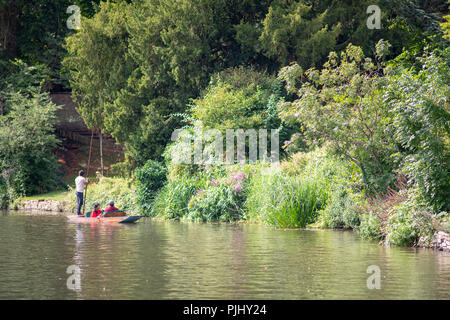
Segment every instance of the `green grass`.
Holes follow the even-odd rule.
[[[24,200],[54,200],[61,201],[68,197],[69,191],[65,190],[56,190],[58,191],[53,191],[45,194],[35,195],[24,197],[20,199]]]
[[[320,180],[316,180],[316,177],[300,176],[291,177],[279,172],[273,170],[256,174],[252,179],[246,204],[247,211],[246,218],[251,221],[261,222],[265,224],[283,228],[293,228],[306,227],[306,225],[316,222],[318,211],[324,207],[328,196],[328,186],[325,179]]]

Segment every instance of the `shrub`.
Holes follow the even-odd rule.
[[[354,229],[358,227],[360,223],[359,214],[355,206],[355,201],[354,196],[350,190],[342,185],[340,185],[331,193],[325,208],[319,213],[322,226],[329,228],[345,228]]]
[[[191,113],[194,119],[201,121],[206,128],[215,128],[221,130],[236,128],[251,128],[255,129],[265,127],[266,121],[275,116],[268,112],[268,108],[273,104],[272,100],[278,101],[283,90],[281,81],[267,74],[243,68],[237,68],[235,69],[228,69],[212,77],[211,82],[201,98],[194,100],[194,104],[191,108]],[[280,121],[276,112],[275,117],[278,121],[274,121],[275,129],[280,125]]]
[[[352,179],[352,167],[342,160],[331,155],[327,151],[327,146],[309,152],[299,152],[292,155],[289,161],[283,162],[281,166],[283,172],[291,176],[308,176],[323,183],[329,184],[330,188],[330,193],[325,207],[319,213],[320,224],[324,227],[333,228],[354,228],[359,225],[359,215],[355,207],[358,196],[352,191],[352,187],[355,183]]]
[[[434,223],[436,222],[434,214],[426,207],[421,203],[417,197],[418,192],[417,187],[412,189],[407,189],[400,178],[396,184],[400,191],[389,190],[387,195],[367,200],[367,205],[359,207],[363,214],[361,220],[361,224],[357,232],[364,238],[382,240],[387,245],[410,246],[417,244],[419,240],[432,239],[435,229]]]
[[[245,200],[246,189],[248,184],[249,172],[250,166],[232,166],[226,168],[230,171],[224,176],[222,170],[214,169],[215,175],[210,175],[208,184],[202,189],[197,190],[194,196],[190,199],[188,207],[190,214],[185,218],[192,221],[212,221],[216,220],[223,221],[231,221],[242,218],[241,214]]]
[[[401,246],[411,246],[417,243],[422,236],[431,238],[434,233],[434,229],[432,223],[431,214],[428,212],[419,208],[413,208],[410,203],[406,202],[394,210],[394,214],[389,217],[385,242],[387,245],[391,244]]]
[[[364,239],[370,239],[381,240],[385,237],[384,236],[382,232],[382,228],[380,224],[380,221],[376,215],[372,213],[368,214],[361,217],[361,222],[359,227],[357,230],[359,235]]]
[[[239,194],[240,190],[239,189],[235,189],[229,186],[219,184],[208,188],[205,190],[197,190],[196,194],[190,199],[188,206],[189,213],[186,217],[187,220],[194,221],[232,221],[240,218]]]
[[[168,172],[165,166],[159,162],[153,160],[149,160],[144,166],[135,170],[136,184],[136,191],[137,201],[141,208],[146,212],[151,210],[151,206],[157,191],[163,186],[167,179],[166,177]]]
[[[446,212],[442,212],[436,216],[433,222],[433,224],[434,228],[438,231],[442,231],[447,233],[450,234],[450,214]]]
[[[401,147],[402,170],[417,186],[434,210],[438,212],[441,210],[450,211],[450,180],[448,176],[450,169],[450,121],[449,102],[450,90],[448,84],[450,80],[450,68],[448,62],[450,58],[450,49],[446,49],[440,57],[437,52],[424,54],[424,56],[417,59],[423,66],[417,74],[413,69],[397,68],[388,77],[388,81],[384,94],[384,101],[389,107],[392,120],[389,127],[394,139]]]

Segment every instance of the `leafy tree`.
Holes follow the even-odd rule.
[[[265,9],[266,1],[237,1],[232,5],[224,0],[207,1],[203,0],[184,0],[176,2],[168,0],[157,1],[153,0],[144,0],[129,6],[125,25],[129,36],[123,35],[123,39],[128,40],[126,56],[116,53],[124,62],[118,66],[132,66],[130,76],[114,80],[117,96],[112,103],[105,104],[104,121],[105,130],[126,147],[126,157],[131,166],[142,166],[150,158],[161,158],[165,145],[169,142],[173,130],[180,125],[179,119],[172,117],[172,114],[185,111],[189,99],[197,97],[203,88],[207,86],[211,74],[228,67],[243,64],[240,45],[234,38],[235,34],[233,26],[239,24],[241,20],[252,21],[259,18]],[[110,64],[108,56],[103,54],[103,48],[95,48],[106,65]]]
[[[269,117],[273,115],[269,114],[270,101],[275,100],[275,105],[282,97],[282,83],[277,79],[266,74],[243,68],[226,70],[212,77],[210,85],[206,88],[202,97],[193,100],[193,104],[190,110],[190,114],[194,121],[201,121],[203,125],[206,129],[217,129],[221,130],[241,128],[245,129],[252,128],[257,129],[261,128],[272,129],[278,128],[280,121],[274,127],[268,128],[266,126]]]
[[[279,105],[283,119],[289,122],[300,122],[303,130],[312,143],[329,143],[335,152],[356,164],[360,169],[364,183],[370,190],[383,191],[392,181],[393,177],[392,173],[393,165],[389,158],[394,149],[385,133],[385,124],[386,106],[378,101],[377,93],[383,86],[382,67],[379,61],[364,57],[361,47],[349,45],[346,50],[339,55],[335,52],[331,52],[328,60],[320,71],[312,68],[303,73],[301,67],[295,64],[281,69],[279,77],[286,81],[286,89],[297,94],[299,98],[291,102],[286,102]],[[388,54],[388,43],[380,41],[376,47],[377,57],[381,59]]]
[[[74,4],[80,7],[80,10],[83,17],[91,18],[96,12],[101,1],[102,0],[74,0],[73,3]]]
[[[439,29],[440,15],[446,12],[446,8],[438,1],[390,0],[353,0],[349,1],[331,0],[310,1],[302,0],[276,0],[271,2],[266,17],[255,22],[242,23],[236,27],[237,32],[236,37],[246,52],[253,52],[257,56],[265,56],[270,58],[270,62],[259,59],[260,64],[264,63],[270,70],[274,70],[273,66],[283,66],[294,61],[305,69],[318,66],[325,62],[329,51],[341,51],[350,43],[361,47],[366,55],[374,58],[376,53],[372,50],[380,39],[385,39],[391,43],[391,57],[401,53],[404,47],[417,46],[418,51],[431,42],[429,36],[433,36],[435,42],[441,41],[441,33]],[[372,5],[377,5],[380,9],[380,29],[368,29],[367,22],[369,15],[366,10]]]
[[[445,39],[450,41],[450,15],[447,15],[443,18],[445,18],[445,22],[441,24],[442,30],[443,28],[444,37]]]
[[[66,69],[70,72],[71,78],[72,95],[78,105],[77,109],[88,127],[99,132],[100,136],[100,148],[102,148],[102,131],[110,132],[115,134],[117,123],[111,122],[106,110],[108,105],[112,106],[119,92],[124,86],[131,71],[131,65],[126,57],[128,41],[128,34],[125,24],[128,7],[124,2],[102,2],[96,14],[91,19],[83,19],[80,31],[67,38],[66,47],[69,53],[63,62]],[[102,150],[100,150],[102,164]]]
[[[278,62],[284,65],[295,61],[303,67],[306,68],[317,65],[328,52],[333,49],[336,43],[336,39],[339,34],[341,26],[339,23],[334,26],[329,28],[325,21],[327,11],[316,14],[312,14],[312,6],[306,4],[306,1],[283,1],[277,1],[270,6],[268,13],[262,22],[263,28],[260,38],[261,44],[264,49],[265,54],[271,57],[277,57]]]
[[[69,16],[66,11],[68,6],[74,3],[68,0],[0,0],[0,33],[2,45],[0,45],[0,60],[6,60],[19,58],[31,65],[41,64],[47,67],[46,73],[47,77],[45,87],[49,89],[58,90],[66,89],[67,83],[65,76],[60,74],[61,66],[61,61],[65,55],[65,51],[62,46],[65,36],[73,32],[67,28],[66,21]]]
[[[1,92],[6,106],[3,113],[0,117],[0,197],[3,203],[12,201],[19,195],[25,195],[45,192],[62,185],[58,174],[58,164],[51,151],[57,146],[58,141],[54,134],[54,125],[56,121],[55,111],[59,108],[51,102],[47,93],[41,93],[41,87],[44,77],[36,67],[30,67],[19,61],[14,66],[19,70],[7,79],[15,81],[3,83]]]
[[[72,94],[78,105],[78,110],[88,127],[94,129],[100,129],[104,128],[105,105],[113,103],[117,95],[117,91],[120,90],[127,78],[127,61],[125,56],[127,48],[127,41],[128,35],[124,22],[126,18],[126,6],[121,3],[102,2],[99,11],[92,19],[84,19],[80,31],[66,39],[68,54],[63,62],[65,67],[70,71],[71,77],[70,83],[72,88]]]
[[[449,103],[450,91],[448,85],[450,81],[450,50],[446,49],[441,55],[438,51],[427,53],[417,59],[423,66],[417,71],[413,68],[405,68],[401,64],[392,69],[387,78],[387,84],[383,94],[383,101],[385,102],[391,116],[389,127],[395,140],[401,147],[400,154],[396,155],[402,159],[402,169],[413,183],[417,184],[422,193],[435,210],[450,210],[450,182],[448,178],[450,171],[450,120]]]

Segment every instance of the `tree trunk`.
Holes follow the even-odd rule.
[[[99,132],[100,148],[100,156],[101,168],[101,172],[102,176],[104,175],[104,171],[103,158],[103,148],[102,133],[100,128]]]
[[[13,57],[17,57],[17,33],[18,23],[19,9],[22,4],[22,1],[11,0],[4,3],[0,4],[0,52],[5,50],[8,56]]]

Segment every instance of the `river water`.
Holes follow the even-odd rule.
[[[142,219],[134,225],[111,225],[106,223],[80,224],[69,222],[66,216],[17,212],[0,212],[0,299],[450,299],[450,254],[431,250],[393,247],[388,249],[370,241],[362,241],[352,232],[325,230],[279,230],[257,225],[239,224],[200,224]],[[380,289],[368,289],[367,278],[377,275],[366,272],[371,264],[380,268]],[[80,287],[69,289],[67,283],[72,274],[66,273],[69,266],[80,269]]]

